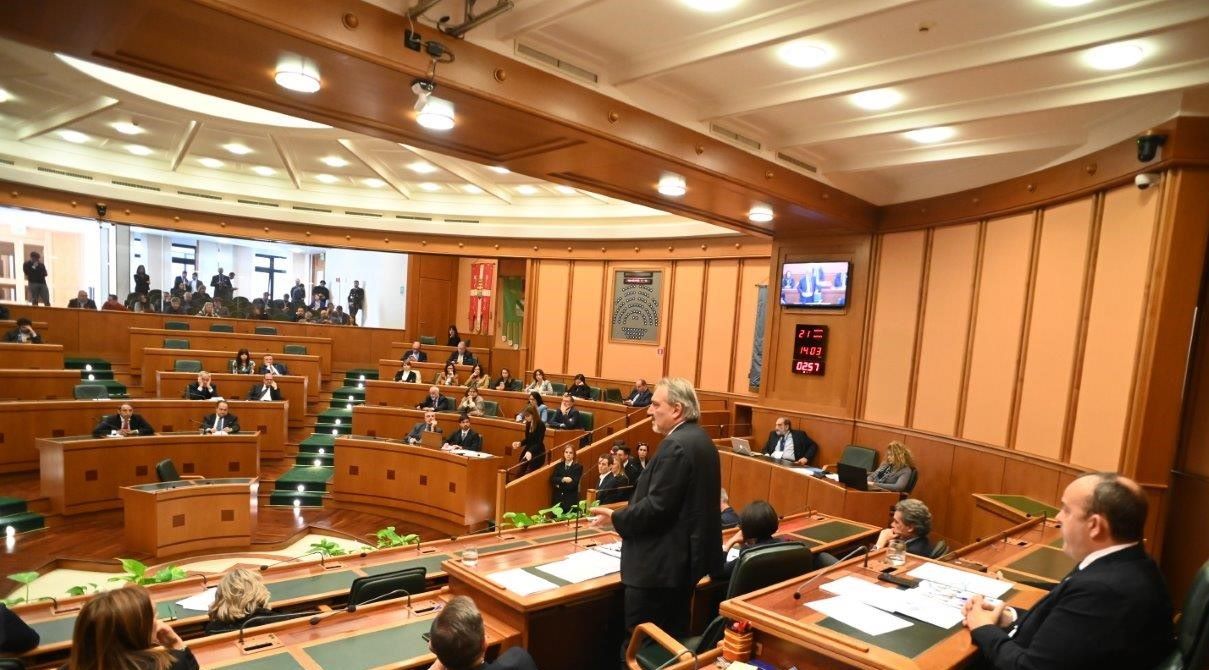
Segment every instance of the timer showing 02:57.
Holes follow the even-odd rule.
[[[794,361],[794,371],[801,374],[821,374],[822,370],[822,365],[820,362],[808,361]]]

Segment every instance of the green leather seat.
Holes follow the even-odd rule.
[[[261,335],[276,335],[279,333],[275,327],[265,326],[256,326],[254,329],[254,334]]]
[[[857,445],[849,445],[845,447],[839,462],[850,465],[861,467],[870,472],[874,471],[877,467],[878,455],[875,450]]]
[[[73,390],[73,395],[76,400],[87,400],[108,399],[108,389],[105,385],[85,383],[76,385]]]
[[[483,415],[487,417],[499,417],[500,415],[498,401],[483,400]]]
[[[190,349],[190,344],[188,340],[168,338],[163,340],[163,347],[170,349]]]
[[[203,368],[202,362],[198,360],[186,359],[179,359],[174,361],[173,368],[174,372],[187,372],[194,373],[201,372]]]
[[[601,400],[602,391],[600,387],[591,387],[590,390],[590,400],[597,401]]]
[[[935,544],[929,557],[933,559],[937,559],[948,553],[949,549],[946,541],[942,539]]]
[[[288,354],[307,355],[307,349],[305,345],[287,344],[283,348],[283,353]]]
[[[1176,648],[1169,657],[1162,662],[1153,670],[1202,670],[1209,666],[1209,560],[1198,570],[1185,598],[1180,619],[1176,629]]]
[[[551,386],[554,394],[560,396],[564,394],[566,390],[566,384],[561,382],[551,381]]]
[[[421,345],[436,345],[437,341],[435,336],[429,336],[421,335],[418,340]]]
[[[164,328],[168,330],[190,330],[190,326],[187,322],[173,321],[164,321]]]
[[[594,416],[593,412],[584,410],[579,410],[580,420],[579,428],[591,432],[594,428]]]
[[[209,324],[209,331],[214,332],[234,333],[234,327],[228,324]]]
[[[617,388],[606,388],[604,391],[604,401],[612,403],[621,403],[623,399],[621,390]]]

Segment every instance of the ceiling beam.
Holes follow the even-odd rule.
[[[34,138],[92,116],[118,105],[120,101],[112,97],[100,95],[41,119],[31,121],[17,128],[15,135],[19,141],[23,141]]]
[[[1067,130],[1016,136],[1006,136],[988,139],[949,143],[942,145],[916,147],[895,151],[862,152],[832,161],[825,161],[821,168],[822,172],[827,175],[838,173],[859,172],[904,166],[989,156],[1010,154],[1052,148],[1072,148],[1083,144],[1087,139],[1087,133],[1082,130]]]
[[[280,138],[271,132],[269,136],[282,163],[287,173],[297,190],[302,190],[299,174],[292,159],[287,152]]]
[[[194,118],[187,122],[186,131],[174,149],[170,165],[170,170],[175,172],[187,154],[202,124]]]
[[[604,0],[554,0],[556,1],[533,5],[525,4],[493,22],[496,38],[503,41],[509,41],[557,22],[577,12],[597,4],[601,4]]]
[[[393,189],[406,199],[412,199],[410,190],[405,183],[397,179],[387,165],[370,154],[370,152],[358,146],[357,142],[351,139],[342,138],[337,141],[369,170],[373,172]]]
[[[508,204],[513,204],[512,197],[510,193],[460,161],[435,152],[429,151],[406,145],[400,145],[429,162],[449,172],[489,194]]]

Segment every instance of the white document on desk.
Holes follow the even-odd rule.
[[[537,566],[537,570],[570,583],[580,583],[592,579],[620,572],[620,563],[619,559],[599,551],[587,550],[570,555],[559,561]]]
[[[807,606],[869,635],[875,636],[912,626],[910,622],[865,604],[855,598],[847,596],[838,596],[831,598],[809,602]]]
[[[487,576],[489,580],[506,589],[521,596],[526,596],[545,591],[557,589],[557,585],[520,568],[516,568],[490,574]]]
[[[953,607],[943,599],[935,598],[929,590],[921,588],[902,590],[892,587],[883,587],[855,577],[847,576],[823,585],[821,589],[834,594],[854,598],[865,604],[887,612],[902,614],[945,629],[951,628],[964,620],[961,609]]]
[[[994,598],[1001,596],[1013,587],[1013,583],[996,579],[933,563],[924,563],[907,574],[912,577],[938,583],[959,590]]]
[[[217,587],[211,587],[201,592],[178,601],[174,604],[184,609],[203,612],[208,611],[216,596]]]

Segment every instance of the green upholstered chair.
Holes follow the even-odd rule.
[[[878,455],[875,450],[857,445],[850,444],[845,447],[839,462],[854,466],[861,467],[870,472],[874,471],[877,466]]]
[[[602,393],[602,389],[599,387],[590,387],[590,400],[597,401],[601,400]]]
[[[183,359],[174,360],[173,367],[174,372],[187,372],[194,373],[201,372],[203,368],[201,360]]]
[[[209,331],[214,332],[234,333],[234,326],[227,324],[209,324]]]
[[[523,386],[522,381],[518,379],[514,379],[507,384],[505,390],[509,391],[518,392],[522,390]]]
[[[174,321],[164,321],[164,328],[168,330],[190,330],[190,324],[186,322]]]
[[[483,400],[483,412],[485,417],[499,417],[500,415],[499,405],[497,401]]]
[[[277,335],[278,331],[275,327],[267,326],[256,326],[254,329],[254,334],[261,335]]]
[[[306,355],[307,353],[307,347],[303,345],[293,344],[286,344],[283,348],[283,353],[287,354]]]
[[[108,398],[108,387],[98,384],[85,383],[76,385],[73,390],[73,395],[76,400],[95,400]]]
[[[604,388],[604,401],[612,403],[621,403],[623,399],[621,390],[617,388]]]
[[[1198,570],[1185,598],[1180,619],[1176,627],[1176,650],[1153,670],[1200,670],[1209,666],[1209,562],[1205,562]]]
[[[935,544],[929,557],[933,559],[937,559],[948,553],[949,549],[946,541],[942,539]]]
[[[591,432],[594,428],[594,415],[592,411],[582,410],[579,410],[580,419],[579,426],[581,429]]]
[[[437,341],[435,336],[429,336],[421,335],[418,340],[421,345],[436,345]]]
[[[918,481],[919,473],[918,468],[912,468],[905,490],[900,493],[900,497],[904,498],[908,497],[915,487]],[[867,470],[872,470],[872,468],[867,468]]]
[[[566,390],[566,384],[561,382],[551,381],[551,385],[554,394],[560,396],[564,394]]]
[[[387,573],[357,578],[350,584],[348,612],[354,612],[357,606],[375,598],[391,599],[388,594],[398,591],[397,597],[408,595],[416,595],[426,590],[426,569],[423,565]]]
[[[169,338],[163,340],[163,347],[170,349],[190,349],[190,345],[189,340]]]

